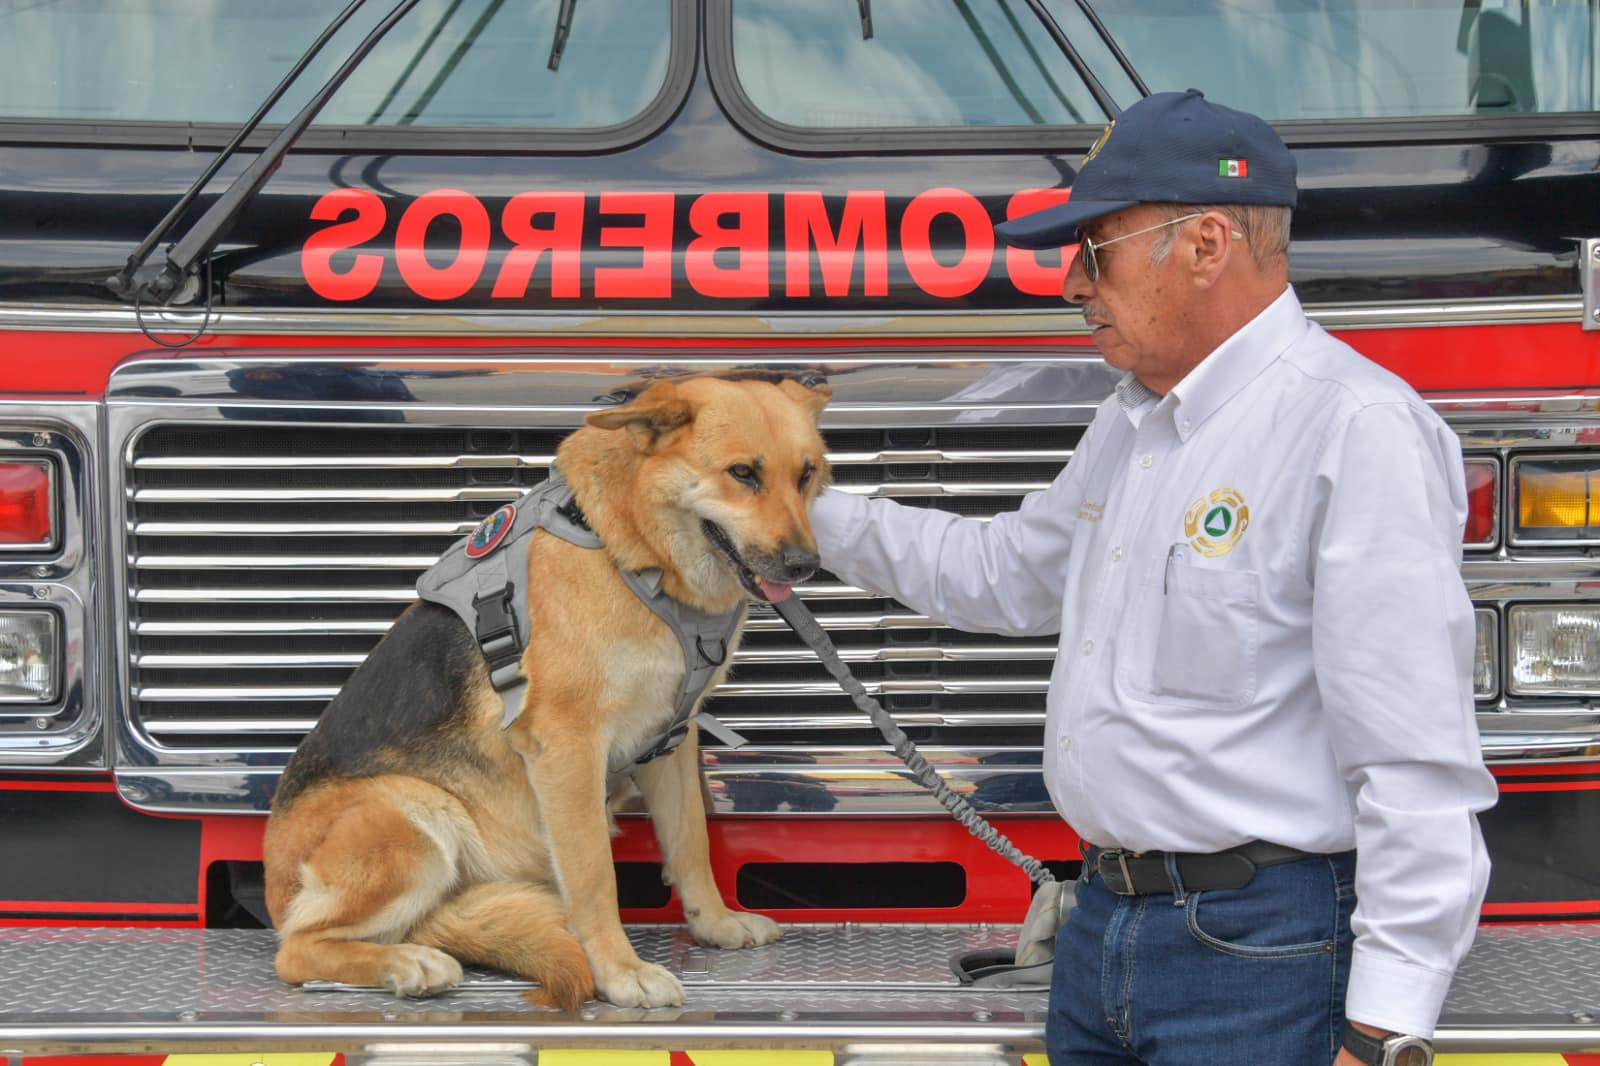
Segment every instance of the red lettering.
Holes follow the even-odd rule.
[[[796,298],[811,295],[811,249],[814,244],[825,295],[832,297],[848,296],[859,249],[862,254],[862,293],[867,296],[884,296],[888,294],[887,235],[885,192],[853,190],[847,193],[837,234],[831,227],[821,191],[793,191],[784,195],[786,295]]]
[[[631,214],[642,216],[641,224],[630,226],[605,225],[600,228],[599,243],[602,248],[636,248],[642,251],[641,265],[597,267],[594,272],[595,297],[604,298],[670,298],[672,294],[672,254],[674,195],[666,192],[629,193],[602,192],[598,200],[601,214]]]
[[[1077,245],[1073,244],[1060,251],[1050,250],[1045,253],[1053,260],[1059,255],[1059,263],[1041,263],[1038,250],[1006,246],[1004,258],[1007,272],[1015,288],[1024,294],[1042,296],[1061,296],[1064,287],[1065,277],[1077,253]],[[1013,195],[1007,205],[1006,216],[1008,220],[1064,203],[1070,199],[1070,189],[1023,189]]]
[[[768,246],[769,197],[763,192],[706,193],[695,200],[689,211],[689,226],[696,235],[686,247],[684,267],[688,283],[697,292],[710,298],[766,297],[771,293]],[[716,262],[718,250],[733,250],[737,257],[737,265],[723,266]],[[724,219],[732,216],[732,225],[724,225]]]
[[[401,218],[396,235],[396,261],[403,279],[422,298],[442,301],[462,296],[470,290],[481,274],[488,252],[491,223],[486,209],[476,198],[461,190],[441,189],[425,193],[410,204]],[[435,267],[426,256],[428,230],[434,221],[446,215],[456,218],[460,226],[460,242],[455,257],[446,267]]]
[[[919,288],[935,297],[950,298],[965,296],[977,288],[986,278],[993,258],[994,242],[993,225],[983,205],[971,193],[949,187],[926,190],[908,204],[901,222],[900,239],[906,267]],[[931,234],[933,220],[942,214],[952,214],[962,225],[964,236],[958,260],[950,265],[943,264],[933,254]]]
[[[304,243],[301,254],[301,269],[308,285],[316,294],[328,300],[349,301],[364,298],[376,288],[382,272],[384,259],[380,254],[362,253],[355,255],[348,271],[335,270],[332,260],[335,254],[360,246],[378,236],[387,220],[383,201],[370,190],[346,188],[332,191],[319,198],[309,214],[313,220],[336,223],[311,234]],[[346,221],[337,220],[353,211],[356,217]]]
[[[534,269],[545,252],[550,252],[550,295],[556,298],[575,298],[580,296],[580,274],[584,197],[581,192],[527,192],[512,197],[503,211],[501,226],[514,245],[506,254],[492,293],[493,298],[517,299],[526,295]],[[534,220],[542,216],[550,216],[549,228],[535,227]]]

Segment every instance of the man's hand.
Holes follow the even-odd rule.
[[[1374,1037],[1383,1038],[1392,1035],[1393,1031],[1380,1029],[1358,1022],[1351,1021],[1347,1023],[1359,1031]],[[1363,1066],[1363,1064],[1342,1046],[1334,1062],[1334,1066]]]

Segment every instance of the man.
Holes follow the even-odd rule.
[[[1046,1042],[1054,1063],[1422,1064],[1453,971],[1471,943],[1489,869],[1475,815],[1497,796],[1481,758],[1472,705],[1473,615],[1458,572],[1466,493],[1457,438],[1411,389],[1308,321],[1287,281],[1288,221],[1296,196],[1294,159],[1268,125],[1190,92],[1154,94],[1121,114],[1084,161],[1067,204],[997,226],[1003,238],[1029,248],[1082,242],[1063,295],[1079,305],[1108,364],[1127,372],[1057,481],[990,523],[827,492],[811,514],[826,566],[960,628],[1029,636],[1060,631],[1045,728],[1044,775],[1055,806],[1085,841],[1085,874],[1057,945]]]

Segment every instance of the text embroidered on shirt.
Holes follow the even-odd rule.
[[[1103,517],[1105,504],[1085,501],[1081,505],[1077,515],[1078,520],[1089,522],[1099,522]]]
[[[1229,553],[1242,537],[1250,521],[1249,509],[1238,491],[1224,486],[1196,500],[1189,506],[1184,519],[1184,534],[1192,548],[1205,557],[1216,557]]]

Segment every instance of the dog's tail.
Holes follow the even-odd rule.
[[[533,1004],[572,1010],[595,994],[595,984],[587,958],[579,942],[567,928],[565,911],[556,893],[525,883],[482,883],[470,887],[438,905],[406,939],[437,948],[461,961],[491,966],[537,981],[540,986],[526,995]]]

